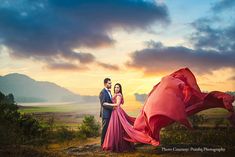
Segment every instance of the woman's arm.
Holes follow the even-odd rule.
[[[117,96],[116,99],[116,103],[106,103],[108,102],[103,103],[103,105],[110,106],[118,106],[120,104],[121,100],[121,96]]]

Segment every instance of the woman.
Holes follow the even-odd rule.
[[[112,104],[108,103],[104,103],[104,105],[116,106],[116,109],[112,111],[112,113],[107,131],[105,137],[104,142],[102,146],[103,150],[109,150],[117,152],[128,151],[134,150],[134,146],[133,142],[127,141],[128,138],[130,138],[128,134],[132,135],[137,136],[138,141],[142,143],[151,144],[157,146],[159,143],[153,139],[153,138],[146,134],[141,132],[142,131],[135,130],[134,131],[133,126],[135,119],[136,118],[128,116],[125,112],[121,107],[122,104],[124,104],[124,101],[122,93],[122,88],[121,84],[117,83],[116,83],[114,87],[114,95],[112,99],[113,103]]]
[[[114,106],[116,109],[112,111],[112,113],[107,131],[105,137],[104,142],[102,146],[103,150],[109,150],[117,152],[126,151],[124,150],[129,150],[129,151],[134,149],[133,143],[130,142],[123,139],[122,137],[124,137],[124,133],[125,133],[120,121],[119,114],[121,112],[125,112],[121,109],[120,104],[121,106],[124,102],[124,100],[122,94],[122,89],[121,84],[118,83],[114,85],[114,95],[112,98],[112,100],[113,104],[105,103],[103,104],[106,105]]]
[[[144,105],[140,113],[136,118],[128,116],[120,106],[120,105],[124,103],[121,85],[117,83],[114,87],[114,91],[113,104],[106,103],[105,105],[117,106],[116,110],[113,110],[107,132],[102,146],[103,150],[108,150],[120,152],[126,150],[134,150],[133,143],[137,142],[150,144],[156,146],[160,145],[160,129],[177,121],[192,130],[192,127],[187,118],[189,116],[206,109],[219,107],[226,109],[230,112],[230,116],[228,118],[233,125],[235,125],[235,116],[232,104],[234,100],[234,96],[218,91],[213,91],[209,93],[202,93],[197,84],[196,79],[192,72],[188,68],[184,68],[178,70],[167,76],[163,77],[159,83],[155,85],[148,95]]]

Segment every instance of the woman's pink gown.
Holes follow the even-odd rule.
[[[234,96],[218,91],[213,91],[209,93],[202,93],[199,88],[197,84],[196,79],[192,72],[188,68],[184,68],[162,78],[160,82],[156,84],[148,95],[141,111],[136,118],[128,116],[123,109],[119,105],[116,110],[113,110],[102,148],[105,150],[109,150],[119,152],[127,150],[134,150],[133,143],[143,143],[150,144],[156,146],[160,145],[160,136],[159,136],[161,128],[165,127],[177,121],[189,128],[192,129],[191,123],[188,121],[187,117],[203,110],[217,107],[227,109],[230,113],[228,119],[235,127],[235,116],[234,109],[232,104],[234,100]],[[116,102],[116,94],[113,98],[113,102]],[[120,95],[122,98],[122,94],[117,94]]]
[[[120,106],[120,105],[124,103],[124,101],[122,96],[119,92],[118,94],[115,94],[112,99],[113,103],[116,103],[116,97],[119,95],[121,97],[121,101],[118,105],[116,109],[112,111],[112,114],[110,119],[109,124],[105,137],[104,141],[102,146],[103,150],[109,150],[117,152],[119,152],[127,150],[133,150],[134,148],[134,147],[133,143],[130,142],[123,139],[125,132],[123,125],[133,125],[133,123],[135,119],[132,119],[126,115],[124,111]]]

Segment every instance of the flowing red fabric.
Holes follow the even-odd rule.
[[[151,144],[157,147],[160,143],[160,132],[161,128],[165,127],[175,122],[179,122],[184,125],[190,129],[192,129],[191,123],[188,121],[187,117],[192,115],[203,110],[211,108],[222,108],[227,109],[230,113],[228,119],[235,127],[235,116],[234,109],[232,105],[235,98],[232,96],[223,92],[218,91],[214,91],[207,93],[203,93],[200,89],[197,84],[196,79],[192,72],[188,68],[184,68],[162,78],[160,82],[154,86],[148,95],[141,111],[136,118],[128,116],[125,112],[120,106],[115,110],[112,113],[109,125],[107,131],[103,146],[103,150],[121,151],[125,150],[129,150],[133,149],[133,143],[135,142]],[[115,96],[113,101],[115,102]]]

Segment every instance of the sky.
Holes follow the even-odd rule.
[[[20,0],[16,1],[6,0],[0,0],[0,75],[3,76],[10,73],[19,73],[27,75],[36,80],[53,82],[75,93],[83,95],[97,95],[103,87],[103,78],[111,77],[113,85],[118,82],[122,84],[125,96],[133,98],[135,93],[148,93],[163,77],[181,68],[188,67],[195,75],[202,91],[235,91],[235,24],[234,20],[235,10],[235,0],[132,0],[72,0],[68,1],[60,0]]]

